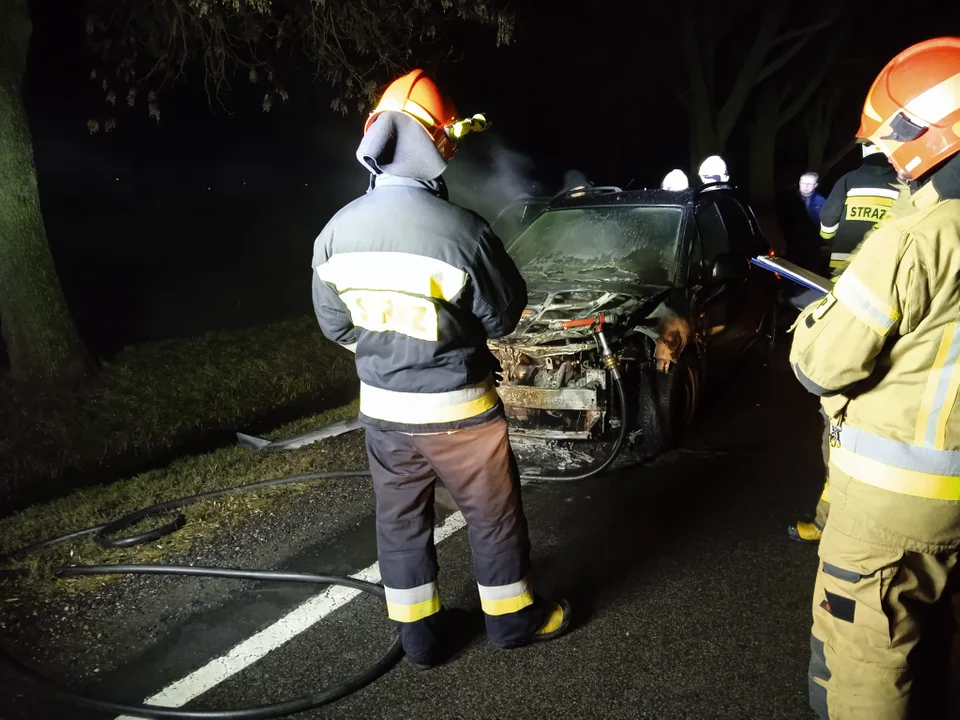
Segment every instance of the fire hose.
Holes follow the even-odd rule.
[[[282,702],[241,709],[201,711],[141,704],[127,704],[79,693],[32,668],[0,648],[0,661],[19,674],[48,689],[60,699],[93,710],[146,718],[184,718],[192,720],[267,720],[313,709],[342,698],[369,684],[390,670],[404,655],[399,635],[390,647],[372,665],[346,680],[324,689]],[[96,543],[106,548],[127,548],[157,540],[180,529],[187,522],[179,509],[202,501],[260,489],[321,479],[369,477],[369,470],[321,472],[282,477],[166,501],[135,511],[109,523],[67,533],[24,546],[6,555],[3,559],[19,557],[77,538],[93,535]],[[382,599],[384,595],[383,586],[345,576],[291,572],[169,565],[93,565],[59,567],[54,572],[58,578],[95,575],[165,575],[222,578],[244,580],[340,585],[353,588]],[[173,511],[172,519],[146,532],[118,538],[114,535],[144,520]]]
[[[595,334],[604,365],[612,380],[612,384],[617,396],[620,420],[618,433],[606,457],[600,462],[578,473],[572,474],[544,475],[521,475],[527,481],[566,482],[575,482],[585,480],[603,472],[613,464],[622,450],[628,431],[627,419],[628,407],[619,359],[610,346],[603,329],[606,319],[603,312],[594,317],[566,321],[562,323],[563,329],[590,326]]]
[[[127,704],[79,693],[27,665],[0,648],[0,660],[17,673],[48,689],[58,698],[93,710],[146,718],[182,718],[192,720],[265,720],[317,708],[351,694],[388,672],[404,656],[399,636],[373,665],[341,683],[283,702],[239,709],[202,711],[142,704]],[[370,477],[369,470],[320,472],[281,477],[164,501],[127,514],[108,523],[66,533],[26,545],[4,556],[3,561],[49,548],[66,541],[92,535],[97,544],[105,548],[127,548],[155,541],[177,531],[185,525],[186,519],[179,509],[203,501],[273,487],[322,479]],[[94,575],[165,575],[222,578],[246,580],[344,585],[380,598],[384,597],[383,586],[344,576],[274,571],[168,565],[92,565],[88,566],[63,566],[54,571],[58,578]],[[603,330],[604,318],[602,314],[595,318],[567,322],[592,326],[607,370],[611,376],[619,404],[620,420],[619,432],[604,460],[582,472],[568,475],[521,475],[528,481],[568,482],[584,480],[604,472],[615,461],[622,449],[627,433],[627,403],[619,360],[610,347]],[[168,521],[145,532],[118,538],[117,534],[149,518],[165,514],[172,513]]]

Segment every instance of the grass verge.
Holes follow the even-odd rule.
[[[313,318],[304,317],[241,331],[214,332],[198,337],[150,343],[127,348],[72,391],[28,389],[0,380],[0,497],[14,498],[19,493],[33,494],[41,483],[53,488],[57,479],[72,471],[84,475],[121,474],[125,463],[127,474],[216,432],[240,429],[284,407],[318,396],[333,394],[356,382],[353,357],[323,337]]]
[[[252,451],[236,445],[201,455],[184,457],[166,467],[107,485],[82,489],[64,497],[0,519],[0,553],[10,551],[28,543],[76,529],[97,525],[160,501],[286,475],[344,469],[361,469],[368,466],[361,431],[327,439],[294,451]],[[151,563],[188,552],[198,539],[211,536],[220,528],[232,526],[324,481],[314,481],[301,485],[289,485],[202,502],[183,509],[188,523],[179,531],[154,543],[126,549],[103,549],[88,537],[65,543],[7,564],[30,570],[28,574],[5,582],[0,600],[18,604],[52,597],[62,593],[77,594],[97,589],[114,577],[82,577],[67,583],[54,580],[51,569],[66,564]],[[265,435],[272,440],[291,436],[357,415],[359,405],[355,402],[283,426]]]

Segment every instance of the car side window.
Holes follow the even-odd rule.
[[[688,260],[688,264],[687,283],[689,287],[694,287],[703,283],[703,254],[700,239],[697,232],[691,232]]]
[[[738,202],[732,198],[718,198],[717,204],[729,237],[732,252],[745,255],[752,254],[755,249],[756,241],[751,223],[745,212]]]
[[[720,254],[730,252],[730,244],[725,227],[715,203],[711,202],[706,202],[697,209],[696,218],[702,249],[703,259],[710,264]]]

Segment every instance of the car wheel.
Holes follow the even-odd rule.
[[[644,374],[639,384],[639,404],[637,417],[640,433],[639,451],[645,457],[656,456],[675,446],[680,441],[695,419],[700,401],[700,374],[695,358],[686,353],[668,374],[652,370]]]

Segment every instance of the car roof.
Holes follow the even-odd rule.
[[[571,190],[556,196],[550,203],[546,211],[584,207],[633,206],[691,207],[704,196],[706,190],[726,190],[725,195],[732,196],[734,188],[728,184],[713,183],[701,187],[679,191],[664,190],[659,188],[630,190],[625,190],[612,186],[593,187]]]

